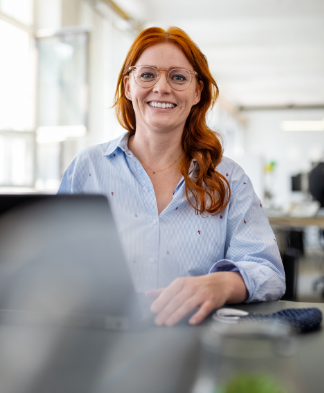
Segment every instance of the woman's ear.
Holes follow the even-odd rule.
[[[130,80],[128,75],[126,75],[123,80],[124,83],[125,95],[128,100],[132,101],[130,86]]]
[[[199,80],[201,81],[198,81],[195,93],[195,97],[193,105],[195,105],[200,102],[201,96],[202,91],[204,87],[204,85],[203,81]]]

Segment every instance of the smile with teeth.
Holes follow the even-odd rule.
[[[170,103],[153,102],[149,102],[149,105],[153,107],[165,109],[172,108],[173,108],[177,105]]]

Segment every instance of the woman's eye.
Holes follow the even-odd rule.
[[[152,73],[146,72],[147,73],[143,73],[140,75],[141,79],[154,79],[155,77],[156,76]]]
[[[184,82],[188,79],[183,75],[181,74],[176,74],[172,75],[171,79],[176,82]]]

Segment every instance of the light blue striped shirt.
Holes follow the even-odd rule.
[[[86,193],[103,194],[108,198],[118,229],[135,286],[138,292],[168,286],[176,277],[195,276],[221,271],[240,271],[249,293],[248,301],[278,300],[285,293],[285,275],[275,237],[261,204],[253,189],[251,182],[240,166],[233,161],[224,157],[217,168],[229,181],[232,193],[229,205],[219,215],[197,215],[186,199],[184,179],[182,178],[174,191],[173,198],[169,205],[158,215],[157,205],[153,186],[149,177],[138,160],[128,148],[128,132],[115,140],[88,148],[76,156],[64,174],[58,192],[71,194]],[[198,164],[193,160],[190,170],[190,176],[194,177]]]

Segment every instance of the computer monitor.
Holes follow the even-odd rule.
[[[320,162],[310,171],[309,176],[309,191],[313,198],[319,202],[320,202],[322,209],[324,206],[324,162]]]
[[[291,190],[294,191],[302,191],[302,175],[300,172],[299,174],[292,176],[291,177]]]

